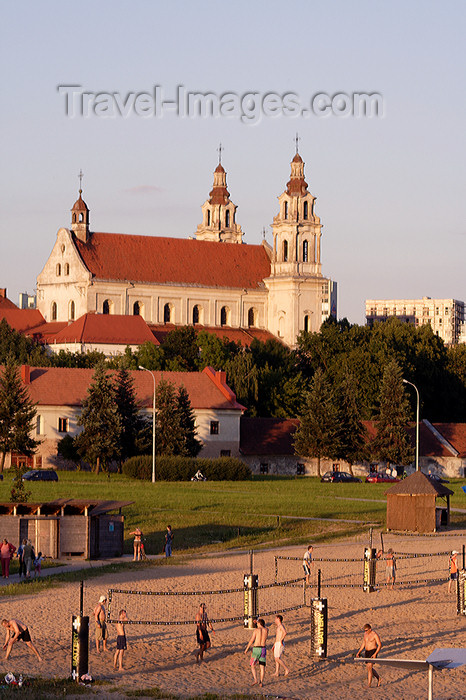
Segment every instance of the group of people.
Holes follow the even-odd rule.
[[[133,561],[139,561],[146,558],[143,538],[143,534],[140,528],[138,527],[129,535],[134,535],[133,546]],[[166,558],[171,557],[172,551],[172,543],[174,538],[174,534],[172,530],[171,525],[167,525],[164,543],[164,552]]]
[[[0,547],[0,554],[2,574],[3,578],[8,579],[10,574],[10,563],[13,557],[17,557],[19,561],[19,577],[31,578],[31,574],[34,569],[35,576],[41,576],[41,564],[44,558],[41,552],[36,553],[30,540],[24,538],[17,549],[11,542],[4,538]]]
[[[100,645],[102,641],[102,647],[104,652],[108,651],[107,645],[108,635],[108,630],[106,618],[106,611],[105,606],[107,599],[105,595],[101,595],[97,604],[94,609],[95,633],[96,652],[101,654]],[[116,624],[117,637],[116,642],[116,649],[113,658],[113,665],[115,669],[123,671],[123,657],[124,653],[127,649],[127,643],[125,625],[128,621],[127,613],[125,609],[119,611],[118,621]]]

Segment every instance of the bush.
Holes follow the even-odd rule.
[[[230,457],[224,457],[215,459],[183,457],[179,456],[158,456],[156,460],[156,479],[163,481],[188,481],[199,469],[209,481],[237,481],[251,479],[251,471],[247,465],[239,459]],[[152,456],[145,455],[132,457],[124,462],[122,466],[123,475],[144,480],[150,480],[152,475]]]

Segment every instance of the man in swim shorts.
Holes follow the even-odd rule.
[[[95,640],[97,653],[100,653],[100,642],[102,639],[103,651],[107,651],[107,645],[108,633],[106,621],[106,617],[105,604],[107,600],[105,595],[100,595],[99,601],[94,610],[95,628]]]
[[[42,660],[36,648],[32,643],[29,631],[26,625],[20,621],[12,619],[12,620],[3,619],[1,623],[6,629],[6,637],[3,647],[6,651],[5,660],[9,659],[13,644],[18,641],[23,641],[36,655],[39,661],[43,661]]]
[[[196,654],[196,663],[204,662],[203,661],[204,652],[208,650],[211,646],[210,637],[208,631],[208,626],[215,635],[215,633],[212,624],[208,618],[206,610],[206,604],[202,603],[196,616],[196,637],[199,648]]]
[[[457,561],[458,554],[458,550],[453,550],[450,556],[449,562],[450,564],[450,577],[448,585],[448,594],[451,590],[452,581],[456,581],[458,578],[458,559]]]
[[[264,620],[260,618],[257,621],[256,627],[249,641],[244,653],[247,654],[251,646],[251,657],[250,661],[251,671],[254,679],[253,686],[257,684],[256,664],[259,664],[260,672],[260,679],[259,686],[262,687],[265,674],[266,658],[266,643],[268,635],[268,630],[266,629]]]
[[[305,575],[307,585],[309,585],[310,581],[311,568],[312,564],[312,558],[313,546],[309,545],[303,557],[303,561],[302,563]]]
[[[396,575],[396,562],[393,549],[389,547],[386,558],[387,572],[387,584],[391,583],[392,590],[394,587]]]
[[[128,620],[126,610],[122,609],[119,614],[119,621],[116,625],[117,635],[117,643],[116,650],[114,656],[114,668],[123,671],[123,656],[124,652],[127,648],[127,643],[125,629],[125,624]]]
[[[366,658],[376,658],[382,646],[379,635],[373,631],[370,624],[366,624],[364,627],[364,640],[355,657],[359,657],[361,652],[364,650],[364,654]],[[368,686],[371,687],[372,678],[375,677],[377,681],[377,688],[380,684],[381,680],[379,675],[373,668],[373,663],[367,663],[368,679]]]
[[[276,633],[276,637],[273,649],[275,662],[276,666],[276,670],[273,675],[279,677],[279,670],[280,666],[283,667],[286,677],[289,673],[289,670],[281,659],[281,657],[285,649],[284,644],[284,639],[287,633],[287,632],[283,624],[283,616],[279,614],[275,616]]]

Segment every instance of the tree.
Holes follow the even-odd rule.
[[[121,428],[120,441],[120,457],[122,461],[136,454],[136,441],[139,430],[141,427],[141,421],[135,395],[134,386],[134,381],[126,368],[122,367],[117,373],[115,379],[115,399],[120,421]]]
[[[26,503],[31,495],[30,491],[26,489],[25,483],[22,478],[24,474],[28,469],[26,465],[19,463],[15,466],[15,470],[10,493],[10,502],[15,503]]]
[[[318,369],[313,377],[309,391],[306,396],[305,410],[300,419],[300,425],[295,434],[294,441],[294,448],[297,455],[317,458],[318,472],[320,477],[320,464],[322,456],[332,459],[337,457],[340,451],[340,433],[339,416],[331,384],[322,370]]]
[[[413,459],[413,450],[410,444],[407,431],[410,410],[402,380],[402,372],[397,362],[393,360],[386,365],[380,390],[378,413],[376,417],[377,433],[372,445],[372,454],[376,459],[394,464],[408,465]]]
[[[197,431],[195,425],[195,418],[188,393],[185,387],[181,386],[178,391],[177,399],[180,416],[180,424],[183,432],[185,445],[183,454],[187,456],[196,457],[202,448],[202,443],[196,437]]]
[[[237,396],[237,400],[249,408],[251,415],[255,415],[254,406],[258,399],[259,372],[252,354],[249,350],[245,349],[229,360],[226,365],[226,370],[228,383],[232,388]]]
[[[197,333],[193,326],[186,326],[175,329],[168,334],[163,344],[163,350],[166,361],[165,369],[172,371],[197,371],[199,360],[199,349],[197,341]]]
[[[36,409],[30,399],[27,389],[21,381],[17,367],[10,356],[0,376],[0,472],[2,474],[7,453],[14,451],[29,456],[33,454],[40,443],[31,436],[34,429],[34,422],[36,415]]]
[[[181,414],[176,391],[173,384],[165,380],[161,380],[158,385],[156,391],[156,444],[157,454],[164,455],[186,455],[186,448],[183,430],[181,424]]]
[[[27,364],[35,366],[49,366],[50,362],[45,349],[35,341],[10,327],[5,318],[0,321],[0,364],[4,364],[8,359],[16,361],[19,364]]]
[[[364,437],[364,427],[361,421],[360,411],[358,405],[358,390],[356,378],[347,368],[344,377],[340,385],[337,389],[337,396],[340,427],[339,434],[339,451],[337,457],[348,462],[350,466],[350,471],[352,474],[352,465],[357,461],[362,458],[365,444]]]
[[[76,438],[78,453],[88,462],[94,466],[95,472],[99,473],[101,467],[108,468],[108,464],[119,457],[120,453],[121,422],[116,402],[115,389],[113,384],[107,375],[104,363],[100,363],[96,367],[91,384],[88,389],[87,396],[84,400],[81,416],[78,420],[78,425],[82,426],[83,430]]]

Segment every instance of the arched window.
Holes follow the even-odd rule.
[[[193,325],[201,323],[201,309],[199,305],[196,305],[193,307],[192,318]]]
[[[82,222],[80,223],[84,222],[84,214],[82,213],[80,213],[79,218],[79,222]]]
[[[226,210],[225,215],[225,226],[226,228],[230,227],[230,211],[228,210]]]
[[[304,330],[305,332],[309,332],[309,317],[310,316],[306,315],[304,317]]]
[[[61,275],[61,264],[59,263],[57,263],[56,268],[56,275],[59,276]]]
[[[284,218],[287,219],[288,219],[288,202],[285,202],[284,205]]]
[[[69,275],[70,269],[69,263],[65,263],[64,268],[64,273],[67,277]]]
[[[52,321],[56,321],[57,319],[57,306],[56,302],[52,302],[51,307],[51,319]]]
[[[285,240],[283,243],[283,261],[288,261],[288,241]]]
[[[308,219],[308,203],[309,202],[305,201],[303,207],[303,217],[304,219]]]
[[[224,306],[224,307],[221,308],[220,319],[221,326],[229,325],[229,317],[230,313],[228,308]]]
[[[248,309],[248,326],[251,327],[255,327],[256,323],[256,313],[255,309],[252,307]]]
[[[303,262],[308,262],[308,242],[309,241],[305,240],[303,242]]]
[[[172,319],[171,318],[171,307],[169,303],[164,304],[164,312],[163,317],[164,323],[170,323]]]
[[[73,223],[76,223],[77,220],[76,213],[73,213],[72,218]]]
[[[210,226],[211,222],[211,214],[210,210],[207,210],[207,226]]]
[[[69,304],[69,319],[71,320],[75,320],[75,303],[72,299]]]
[[[110,314],[110,304],[109,300],[104,300],[103,305],[103,310],[102,308],[103,314],[107,315]]]
[[[135,301],[133,305],[133,315],[135,315],[139,316],[141,311],[141,305],[139,301]]]

